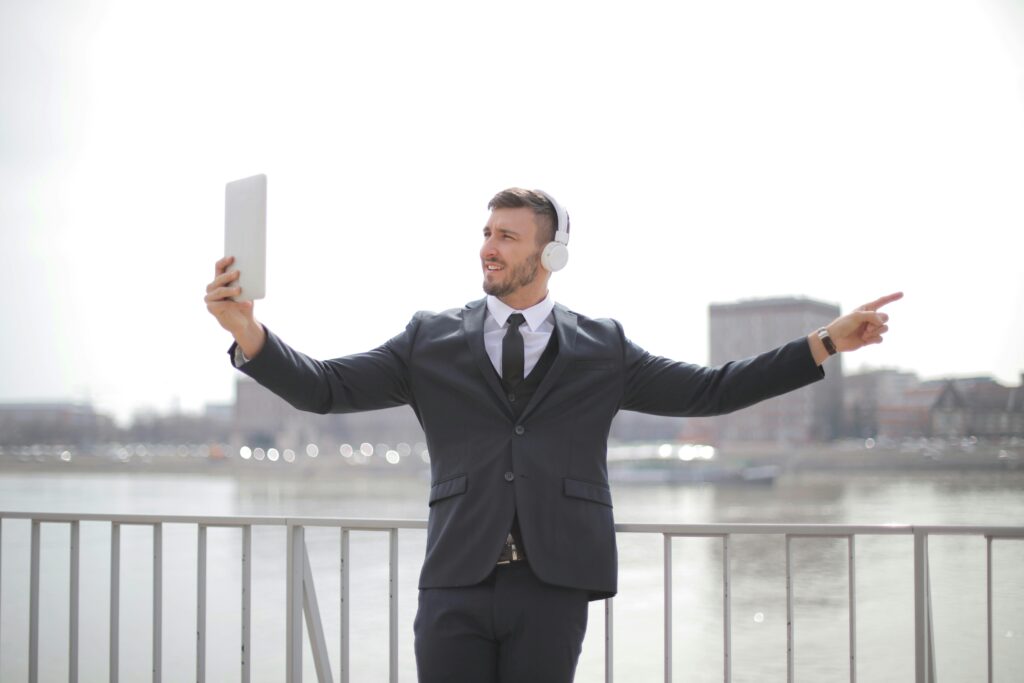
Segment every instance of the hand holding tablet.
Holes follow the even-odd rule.
[[[266,175],[260,175],[228,183],[226,187],[225,218],[225,256],[216,262],[214,279],[207,285],[205,300],[209,312],[217,318],[219,324],[233,335],[247,357],[252,358],[259,352],[265,339],[264,329],[253,316],[254,300],[265,296],[266,232]]]

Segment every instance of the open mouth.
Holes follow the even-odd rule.
[[[505,268],[499,264],[490,262],[484,264],[484,268],[485,272],[495,272],[500,271]]]

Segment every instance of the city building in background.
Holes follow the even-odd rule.
[[[712,420],[716,444],[742,443],[781,447],[828,441],[842,435],[843,376],[841,355],[830,360],[827,366],[825,379],[801,390],[771,399],[726,416],[717,417]],[[800,297],[761,299],[709,305],[709,333],[710,365],[718,367],[730,361],[750,357],[779,346],[830,322],[841,314],[837,305]]]
[[[1013,387],[1004,386],[988,377],[984,377],[943,381],[939,395],[931,411],[930,430],[933,436],[952,438],[972,437],[989,440],[999,440],[1017,436],[1024,436],[1024,373],[1019,386]]]
[[[36,403],[16,403],[0,404],[0,444],[61,444],[85,446],[112,440],[117,437],[118,430],[111,416],[97,412],[91,404],[64,402],[40,402]]]
[[[869,370],[845,376],[843,382],[843,413],[846,436],[858,438],[890,438],[895,439],[926,436],[930,435],[931,409],[942,388],[942,381],[921,382],[915,373],[895,369],[882,368]]]

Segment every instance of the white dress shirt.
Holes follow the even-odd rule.
[[[507,319],[514,313],[522,313],[526,322],[518,328],[524,341],[524,379],[536,365],[544,351],[554,330],[553,312],[554,302],[548,293],[545,299],[531,307],[524,310],[513,309],[496,297],[488,295],[486,304],[488,311],[484,324],[484,342],[486,351],[496,371],[501,375],[502,359],[502,342],[507,330]]]

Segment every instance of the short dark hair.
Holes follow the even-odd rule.
[[[543,245],[554,240],[558,219],[556,211],[550,200],[538,191],[515,187],[500,191],[491,199],[487,206],[488,210],[503,208],[528,208],[532,209],[537,220],[538,229],[537,234],[537,244]]]

